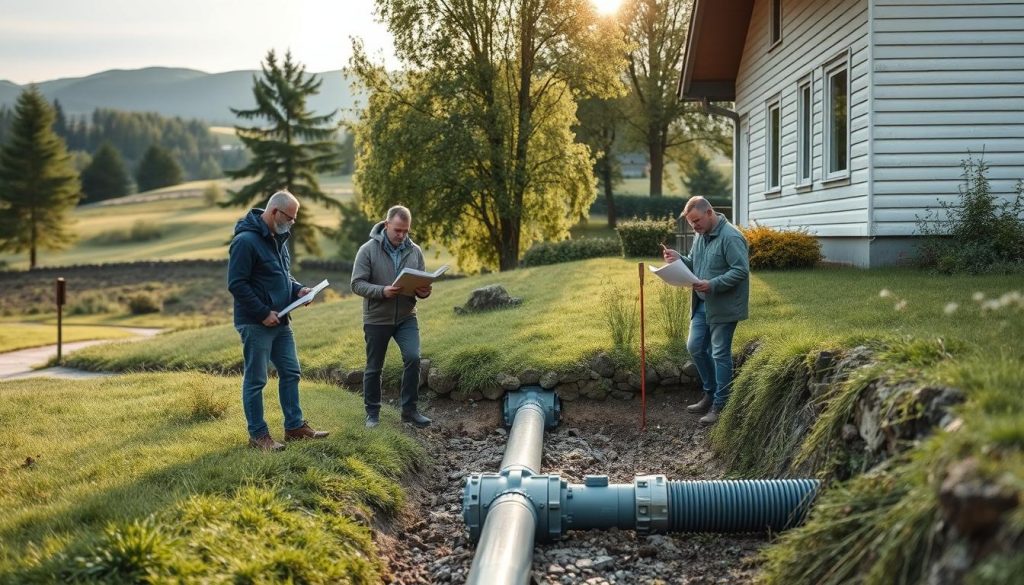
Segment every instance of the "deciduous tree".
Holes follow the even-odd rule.
[[[69,227],[69,212],[78,202],[80,195],[79,175],[74,169],[64,143],[53,130],[54,111],[34,85],[19,95],[10,129],[0,152],[0,250],[15,252],[29,251],[30,268],[37,266],[37,249],[59,250],[66,247],[76,239]]]
[[[633,90],[628,95],[632,103],[629,120],[639,142],[645,145],[650,157],[650,195],[655,197],[663,195],[666,161],[671,149],[685,145],[706,144],[720,149],[727,140],[726,124],[697,111],[694,105],[681,102],[676,95],[686,43],[692,0],[625,0],[620,13],[622,31],[629,46],[627,73]]]
[[[377,0],[377,10],[395,37],[396,52],[405,66],[394,75],[370,63],[358,44],[352,67],[369,91],[369,103],[356,129],[360,153],[355,178],[366,202],[375,215],[393,203],[404,203],[412,209],[418,239],[443,243],[456,253],[463,267],[516,268],[521,253],[535,240],[565,238],[569,227],[585,213],[595,194],[590,149],[574,140],[577,95],[611,95],[619,92],[624,50],[614,26],[598,19],[590,0]]]

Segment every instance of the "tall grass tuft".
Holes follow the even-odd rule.
[[[602,293],[603,309],[603,315],[610,332],[614,348],[619,349],[632,347],[637,337],[639,322],[638,298],[633,295],[626,286],[607,286]]]
[[[152,582],[172,563],[174,540],[161,532],[157,527],[152,516],[145,519],[121,524],[109,524],[105,530],[104,535],[90,555],[76,556],[64,576],[70,580],[121,582],[133,582],[137,583]]]
[[[216,393],[213,386],[207,383],[209,379],[205,376],[189,375],[185,387],[186,408],[190,419],[197,421],[217,420],[223,418],[228,410],[229,402]]]
[[[688,334],[690,311],[690,289],[665,285],[660,288],[656,302],[658,323],[664,336],[667,340],[669,348],[676,350],[684,347]]]

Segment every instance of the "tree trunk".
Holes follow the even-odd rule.
[[[607,220],[609,228],[615,228],[617,225],[617,217],[613,193],[611,164],[606,162],[602,169],[602,180],[606,202],[607,212]]]
[[[518,217],[514,218],[502,218],[500,221],[501,239],[501,243],[499,251],[499,270],[503,272],[516,269],[518,266],[518,262],[520,231],[520,222]]]
[[[38,226],[36,220],[36,216],[35,209],[32,209],[30,216],[31,225],[30,228],[30,269],[34,269],[37,264],[37,234]]]
[[[664,152],[664,149],[661,143],[660,132],[652,135],[653,140],[649,142],[650,160],[650,175],[649,179],[650,189],[649,195],[652,197],[661,197],[663,193]]]

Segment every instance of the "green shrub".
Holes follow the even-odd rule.
[[[524,254],[521,260],[522,266],[526,267],[547,265],[599,257],[622,256],[622,246],[620,241],[610,238],[580,238],[582,239],[566,240],[559,242],[539,242],[530,247]]]
[[[688,198],[670,196],[652,197],[645,195],[614,195],[614,199],[616,210],[616,214],[619,219],[632,219],[650,217],[676,217],[681,213]],[[710,201],[717,211],[724,213],[728,219],[731,215],[731,197],[708,197]],[[598,197],[590,207],[590,214],[607,215],[607,203],[604,197]]]
[[[809,268],[814,266],[821,260],[821,245],[815,238],[803,230],[779,230],[764,226],[755,226],[740,229],[748,242],[750,266],[753,269],[778,269]]]
[[[928,208],[924,216],[917,216],[918,231],[924,238],[918,246],[918,260],[923,266],[947,273],[1009,272],[1024,269],[1024,181],[1019,181],[1012,199],[1003,200],[992,194],[987,176],[988,166],[981,157],[976,163],[972,156],[962,161],[964,184],[960,187],[959,205],[939,201],[939,208]]]
[[[223,199],[224,192],[219,183],[214,182],[210,182],[204,189],[202,193],[204,203],[208,206],[213,207]]]
[[[676,228],[676,221],[670,218],[663,219],[649,219],[621,222],[616,229],[622,243],[622,249],[625,257],[651,257],[660,255],[660,245],[669,243],[674,236]]]
[[[90,291],[79,294],[69,295],[68,315],[85,315],[114,313],[119,312],[120,307],[116,302],[112,302],[103,293]]]
[[[158,297],[150,293],[140,292],[130,296],[127,300],[128,306],[131,314],[137,315],[160,312],[162,308],[162,302]]]

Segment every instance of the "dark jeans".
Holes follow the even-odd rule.
[[[737,322],[709,324],[706,317],[706,309],[704,301],[698,299],[691,321],[687,348],[702,380],[704,392],[713,398],[713,406],[723,408],[728,399],[732,384],[733,364],[731,346]]]
[[[263,390],[267,382],[267,369],[268,361],[273,363],[279,375],[279,398],[284,416],[284,428],[288,430],[302,427],[303,415],[299,403],[298,387],[301,374],[292,330],[288,324],[269,328],[259,324],[236,325],[243,344],[244,371],[242,387],[242,401],[250,438],[257,438],[269,433],[264,419]]]
[[[402,353],[403,367],[400,401],[403,414],[417,412],[418,389],[420,373],[420,342],[417,319],[413,317],[395,325],[364,325],[367,361],[363,378],[364,405],[368,415],[378,416],[381,405],[381,375],[389,342],[393,337]]]

